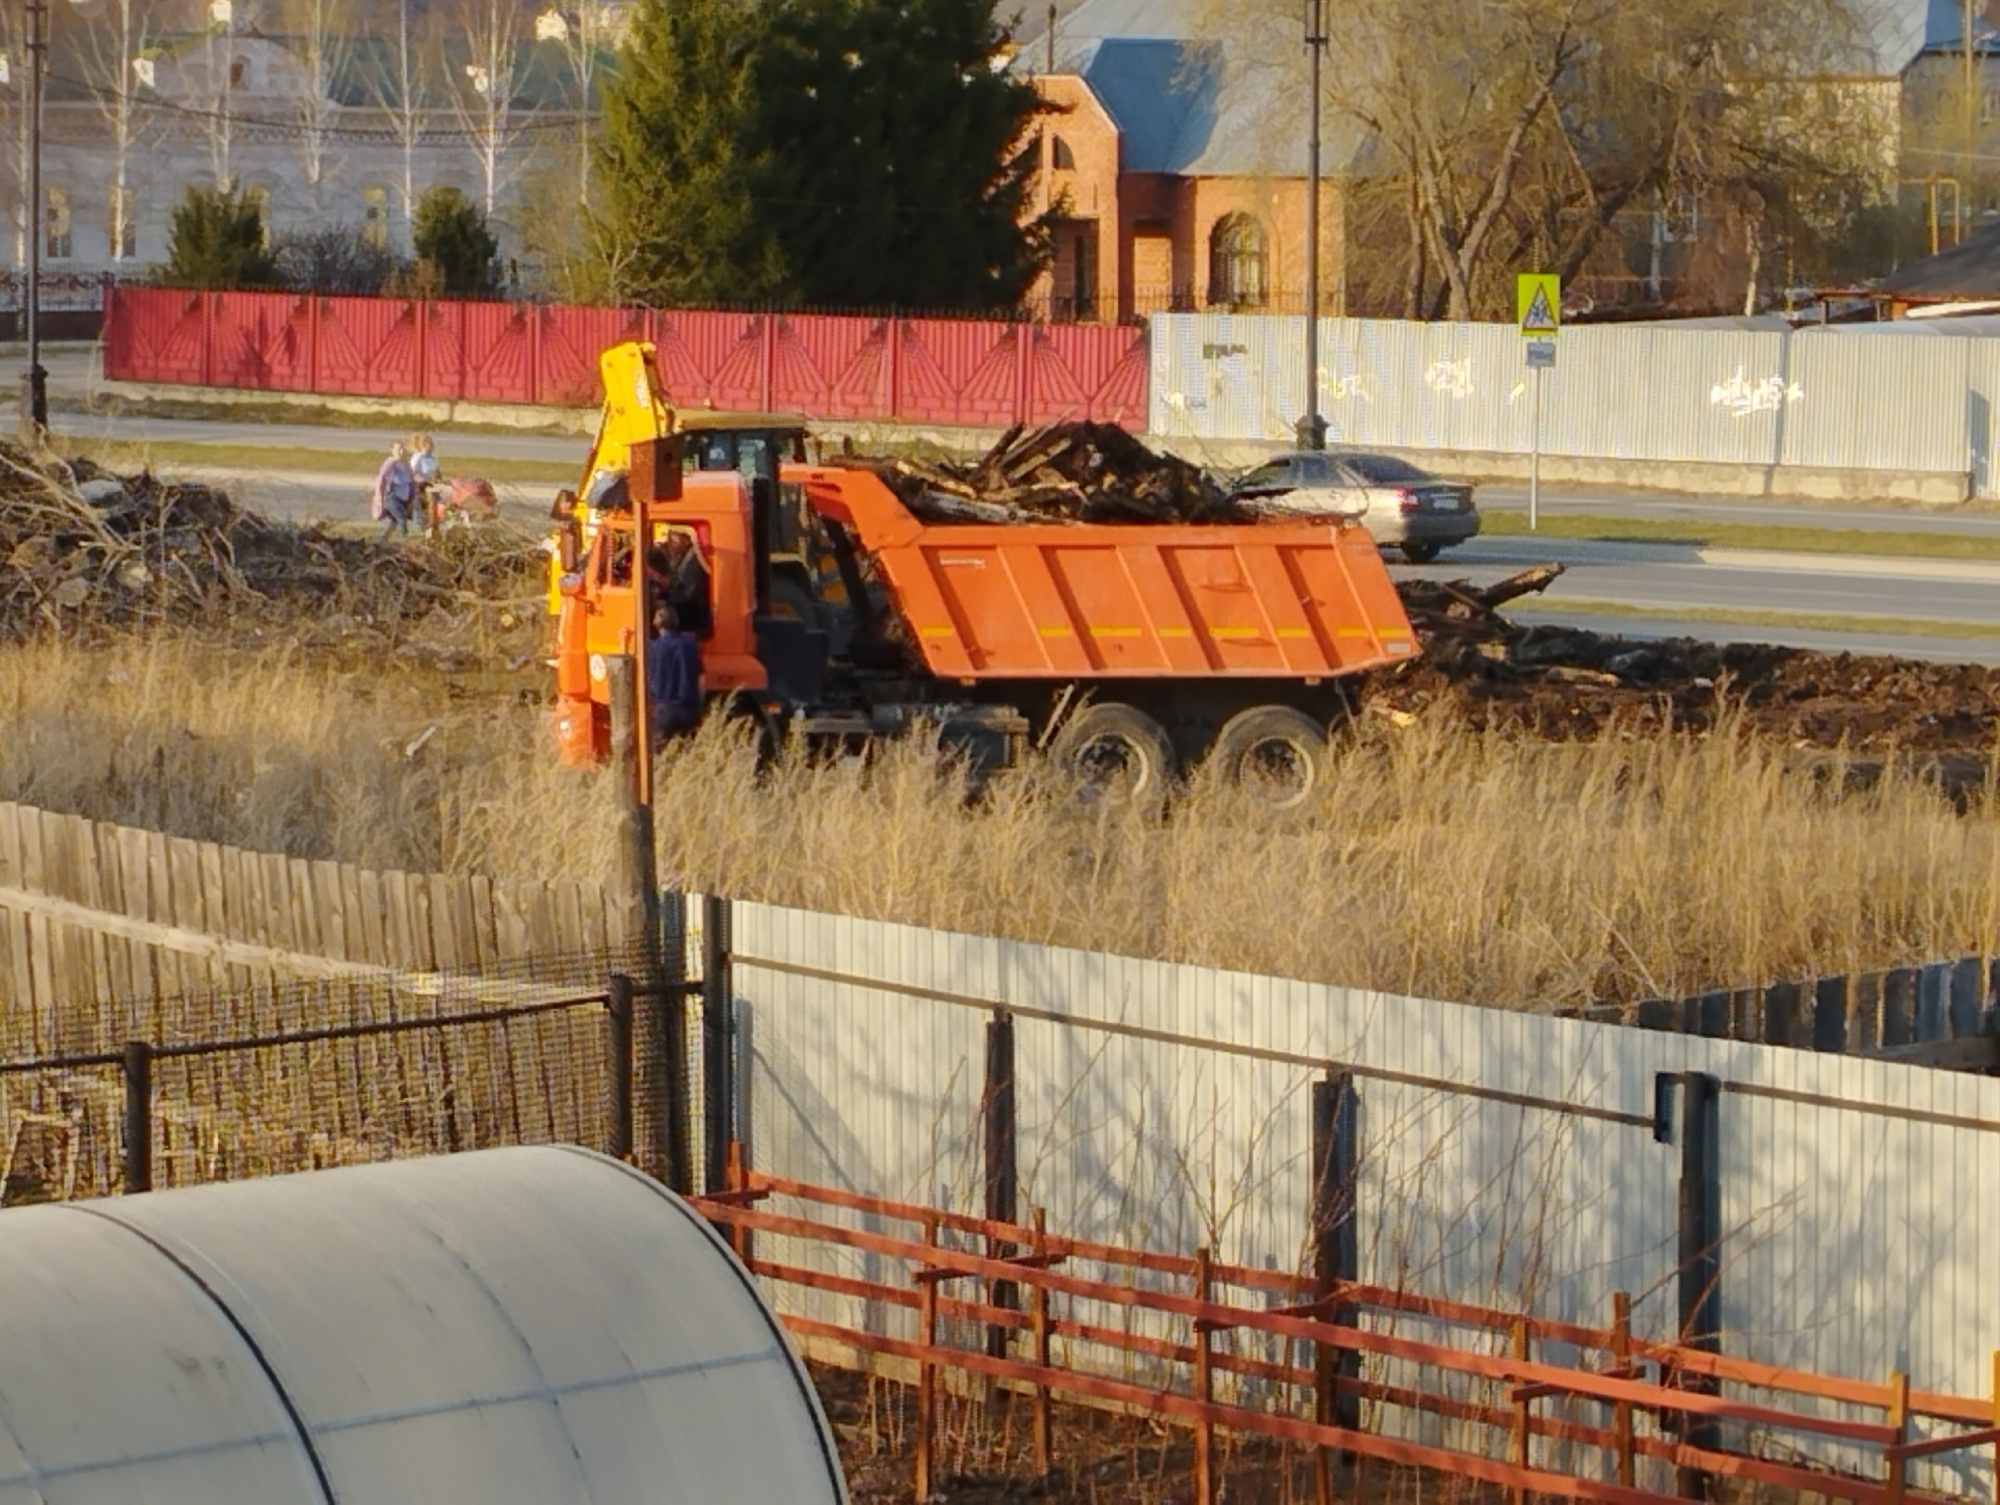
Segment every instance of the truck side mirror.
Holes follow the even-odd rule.
[[[580,528],[572,514],[564,522],[558,534],[558,546],[561,569],[564,574],[572,574],[576,571],[581,551]]]

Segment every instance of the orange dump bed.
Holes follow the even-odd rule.
[[[1357,525],[1322,522],[1203,525],[928,524],[918,520],[873,473],[833,467],[786,467],[785,479],[803,484],[815,510],[846,525],[877,567],[930,671],[943,678],[1247,677],[1321,679],[1396,663],[1417,654],[1416,639],[1374,541]]]

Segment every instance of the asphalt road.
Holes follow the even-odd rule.
[[[1637,636],[1677,636],[1781,643],[1793,646],[1976,662],[2000,662],[2000,640],[1943,632],[1936,636],[1867,631],[1862,618],[1961,623],[2000,629],[2000,563],[1705,550],[1679,545],[1604,544],[1552,539],[1475,539],[1428,566],[1392,565],[1397,577],[1463,578],[1486,585],[1535,564],[1556,561],[1566,572],[1545,594],[1518,602],[1507,611],[1518,619],[1558,621]],[[1664,615],[1689,608],[1747,613],[1790,612],[1857,619],[1854,631],[1831,632],[1819,627],[1710,622]],[[1643,614],[1625,617],[1597,612],[1563,615],[1564,601],[1619,604],[1641,609]]]

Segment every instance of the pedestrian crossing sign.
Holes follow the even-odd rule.
[[[1517,320],[1522,336],[1532,339],[1545,339],[1557,335],[1560,325],[1560,278],[1553,274],[1529,273],[1517,275]]]

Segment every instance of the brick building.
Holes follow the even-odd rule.
[[[1036,298],[1054,319],[1129,319],[1163,309],[1227,308],[1302,312],[1305,300],[1307,118],[1303,107],[1286,109],[1257,69],[1228,45],[1196,39],[1203,0],[1085,0],[1048,34],[1025,41],[1013,64],[1055,108],[1042,124],[1036,208],[1062,211],[1053,228],[1054,263]],[[1328,114],[1323,149],[1320,298],[1322,313],[1345,311],[1343,178],[1353,164],[1358,145]]]

